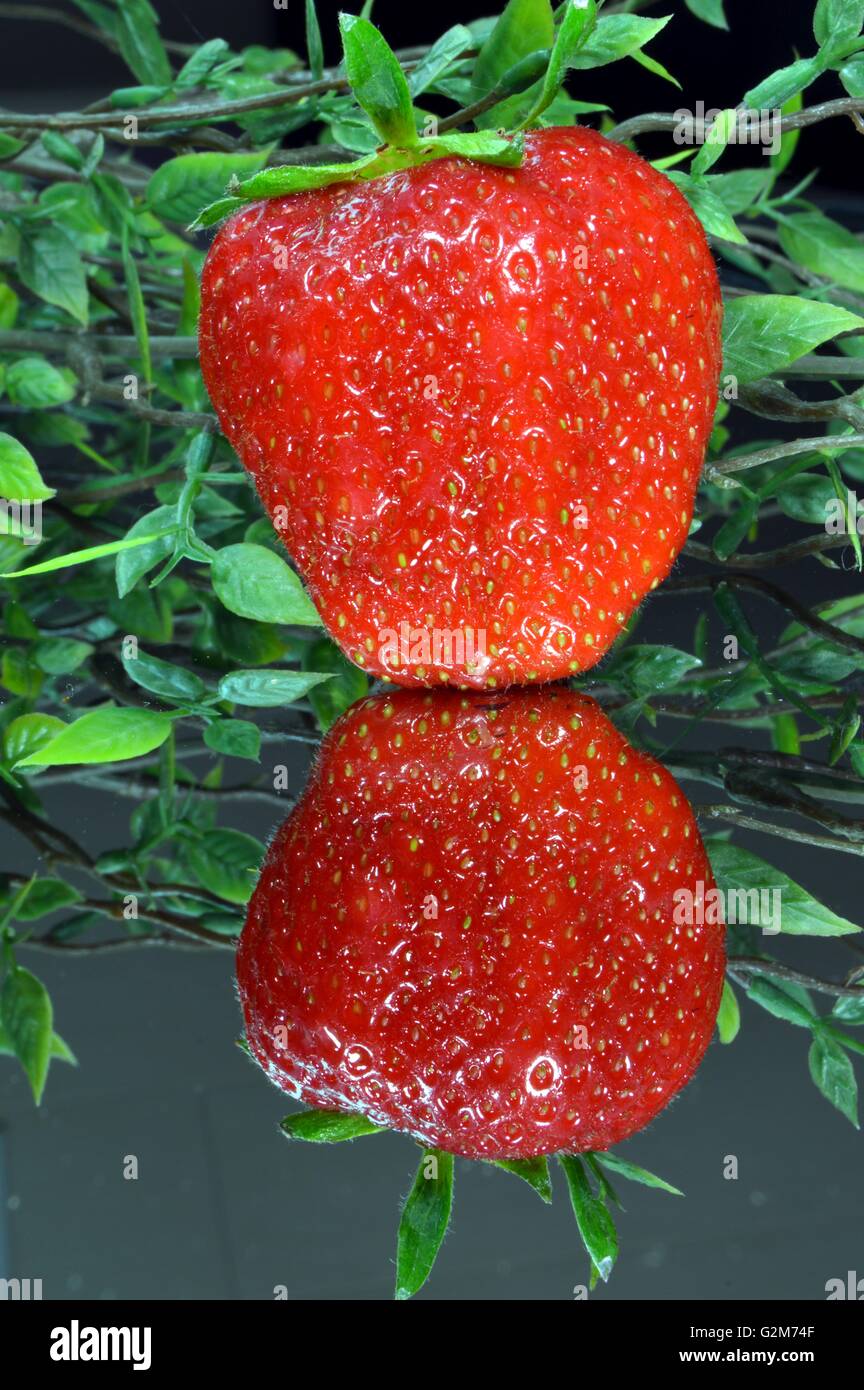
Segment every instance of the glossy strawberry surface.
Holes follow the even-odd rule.
[[[323,1108],[355,1111],[446,1150],[473,1157],[515,1157],[609,1148],[646,1125],[690,1079],[709,1042],[718,1008],[724,971],[723,928],[676,908],[676,889],[698,896],[714,884],[688,801],[666,770],[630,746],[593,701],[559,688],[490,694],[398,692],[365,700],[346,713],[327,736],[306,792],[269,849],[239,945],[238,980],[250,1049],[272,1080],[295,1098]]]
[[[210,250],[203,274],[200,343],[203,376],[225,432],[248,468],[331,633],[355,663],[402,683],[487,687],[554,679],[591,666],[602,656],[645,594],[666,576],[685,539],[718,391],[721,308],[717,275],[701,226],[677,188],[641,158],[587,128],[530,132],[524,166],[510,170],[450,159],[360,185],[343,184],[248,206],[223,227]]]

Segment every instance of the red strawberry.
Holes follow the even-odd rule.
[[[699,222],[677,189],[641,158],[587,128],[537,130],[527,136],[524,166],[511,170],[448,159],[364,184],[343,184],[254,204],[236,214],[215,239],[204,270],[200,338],[202,371],[224,430],[249,470],[330,631],[355,663],[405,684],[457,683],[477,687],[554,679],[591,666],[604,654],[644,595],[666,576],[685,539],[715,403],[720,362],[720,298],[716,271]]]
[[[239,946],[238,981],[251,1051],[274,1082],[295,1097],[318,1107],[358,1112],[440,1148],[471,1157],[525,1157],[561,1151],[605,1150],[646,1125],[690,1079],[709,1042],[719,1003],[725,965],[722,926],[681,923],[674,890],[714,887],[709,865],[688,803],[670,774],[631,747],[592,700],[559,688],[496,695],[406,692],[366,699],[342,717],[326,739],[305,796],[277,834],[266,859]]]

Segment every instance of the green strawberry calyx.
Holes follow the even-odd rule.
[[[232,180],[224,197],[203,208],[189,230],[213,225],[249,202],[301,192],[343,182],[362,182],[446,158],[456,157],[493,165],[515,167],[522,163],[524,152],[523,130],[534,124],[559,93],[568,69],[597,23],[596,0],[568,0],[558,9],[555,26],[549,21],[548,45],[521,57],[490,85],[482,83],[484,53],[490,44],[499,48],[507,42],[508,13],[516,1],[511,1],[480,53],[475,70],[476,107],[486,113],[501,105],[502,119],[511,115],[509,99],[521,97],[515,126],[510,132],[489,128],[467,132],[437,132],[434,118],[418,133],[418,117],[405,73],[380,31],[364,16],[339,15],[346,76],[353,95],[384,143],[372,153],[346,163],[289,165],[268,168],[244,180]]]

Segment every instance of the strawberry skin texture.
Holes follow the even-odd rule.
[[[240,940],[236,973],[251,1052],[277,1086],[310,1105],[362,1114],[435,1147],[473,1158],[512,1158],[607,1149],[645,1126],[691,1078],[710,1040],[719,1004],[725,963],[722,925],[675,924],[675,889],[715,886],[688,801],[667,771],[627,742],[592,700],[567,690],[525,690],[492,694],[401,691],[365,699],[342,717],[326,737],[305,794],[270,846]]]
[[[357,665],[402,684],[487,688],[557,679],[590,667],[603,656],[643,597],[667,575],[686,538],[716,399],[721,360],[721,300],[715,267],[699,221],[674,185],[634,153],[588,129],[575,127],[530,132],[523,167],[509,170],[449,159],[360,185],[344,184],[251,205],[234,216],[216,236],[203,272],[200,347],[203,376],[224,431],[249,471],[332,636]],[[473,663],[461,651],[422,634],[475,633]],[[403,625],[420,637],[397,648],[392,637]]]

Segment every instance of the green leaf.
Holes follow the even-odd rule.
[[[31,660],[27,652],[16,648],[10,648],[3,652],[0,664],[0,682],[13,694],[29,699],[36,699],[43,683],[42,675]]]
[[[724,981],[723,990],[717,1018],[717,1026],[720,1042],[724,1044],[729,1044],[734,1040],[740,1030],[740,1010],[735,993],[729,981]]]
[[[78,249],[68,234],[60,226],[40,224],[33,229],[28,227],[23,230],[18,265],[19,275],[24,283],[38,298],[65,311],[85,328],[88,321],[88,292],[86,270]]]
[[[81,895],[72,885],[58,878],[37,878],[31,883],[27,894],[20,906],[12,915],[16,921],[32,921],[82,900]]]
[[[36,1104],[40,1103],[50,1063],[53,1034],[53,1012],[50,998],[43,984],[28,971],[18,966],[13,966],[6,975],[0,995],[0,1023],[28,1077]]]
[[[864,0],[818,0],[815,8],[813,22],[813,32],[820,49],[825,49],[831,58],[840,55],[860,36],[864,17]]]
[[[565,0],[565,4],[559,12],[560,18],[546,73],[542,80],[537,98],[528,114],[520,124],[520,128],[530,125],[552,104],[561,89],[568,69],[574,66],[576,56],[588,40],[597,22],[597,7],[594,0]]]
[[[236,830],[219,828],[208,832],[190,846],[188,853],[189,867],[202,885],[218,896],[236,904],[246,904],[250,898],[266,847],[252,836]]]
[[[566,1177],[572,1206],[581,1238],[594,1267],[605,1283],[609,1280],[618,1252],[618,1242],[614,1223],[603,1201],[593,1193],[582,1161],[578,1156],[559,1154],[559,1161]]]
[[[77,1060],[69,1047],[59,1035],[54,1033],[51,1041],[50,1058],[63,1061],[77,1067]],[[16,1056],[15,1049],[11,1039],[0,1021],[0,1055]]]
[[[121,0],[117,20],[116,35],[123,58],[139,82],[158,86],[171,84],[172,70],[158,31],[155,13],[148,0]]]
[[[49,714],[28,713],[13,719],[6,729],[3,736],[3,749],[4,759],[9,765],[14,765],[42,747],[54,738],[56,734],[67,727],[63,721]]]
[[[17,319],[20,302],[19,297],[13,289],[7,284],[0,282],[0,330],[8,330],[14,327]]]
[[[190,229],[209,226],[227,216],[250,201],[286,195],[343,182],[362,182],[391,174],[399,170],[417,167],[457,154],[497,166],[514,167],[521,163],[525,151],[519,137],[498,136],[488,131],[481,133],[457,133],[431,137],[405,148],[388,146],[352,162],[328,165],[287,165],[263,170],[240,183],[231,196],[221,199],[202,210]]]
[[[60,1060],[77,1067],[77,1059],[65,1041],[55,1032],[52,1037],[51,1050],[51,1055],[52,1059]]]
[[[160,538],[149,533],[140,537],[132,537],[131,533],[122,539],[75,551],[5,574],[0,574],[0,578],[9,579],[16,579],[30,575],[47,573],[96,560],[146,545]]]
[[[231,60],[230,48],[226,41],[218,37],[206,42],[194,51],[178,73],[173,84],[175,91],[189,90],[202,84],[224,60]]]
[[[635,697],[646,697],[676,685],[687,672],[700,666],[700,660],[693,655],[672,647],[644,644],[635,644],[627,647],[616,657],[604,671],[604,677],[622,686]]]
[[[55,490],[46,485],[32,456],[25,446],[9,434],[0,432],[0,496],[9,501],[42,501],[55,496]]]
[[[232,180],[249,178],[266,164],[268,149],[237,153],[210,152],[183,154],[162,163],[149,180],[145,194],[148,207],[159,217],[186,226],[193,220],[204,206],[223,196]]]
[[[665,27],[671,16],[654,19],[628,14],[611,14],[600,18],[587,42],[576,56],[571,66],[577,70],[598,67],[628,56],[632,56],[649,42]]]
[[[724,11],[724,0],[686,0],[687,7],[693,14],[707,23],[715,27],[728,30],[728,25]]]
[[[690,171],[693,176],[703,175],[713,166],[723,153],[732,135],[737,132],[738,112],[734,109],[726,109],[719,112],[706,133],[705,138],[690,167]]]
[[[514,1160],[492,1160],[494,1165],[519,1177],[533,1188],[545,1203],[551,1204],[553,1197],[551,1180],[547,1158],[539,1157],[530,1159]]]
[[[309,701],[322,732],[326,732],[343,712],[368,692],[369,682],[364,673],[344,656],[337,646],[327,638],[308,644],[302,655],[303,669],[310,672],[331,674],[331,679],[311,687],[309,691]]]
[[[472,88],[478,98],[495,89],[505,75],[521,61],[540,50],[552,49],[555,39],[555,31],[550,0],[510,0],[479,51],[472,73]]]
[[[778,219],[778,231],[781,247],[790,258],[817,274],[824,276],[834,283],[864,293],[864,244],[847,229],[818,211],[813,211],[791,214]]]
[[[727,925],[734,924],[731,920],[733,913],[736,924],[779,926],[783,935],[841,936],[857,932],[859,927],[836,914],[781,871],[744,848],[726,841],[712,839],[707,846],[715,879],[723,894],[726,907]],[[775,920],[774,903],[780,903],[779,922]],[[767,923],[760,919],[767,915]]]
[[[396,1300],[405,1300],[417,1293],[429,1276],[448,1227],[452,1205],[454,1162],[452,1154],[428,1148],[422,1156],[416,1177],[403,1209],[397,1239]]]
[[[716,195],[708,181],[703,178],[694,178],[687,174],[677,171],[668,171],[667,176],[685,196],[708,234],[735,244],[746,244],[746,238],[737,226],[723,201]]]
[[[779,150],[770,156],[771,166],[776,176],[782,174],[788,166],[795,152],[801,133],[800,129],[782,132]],[[801,110],[803,106],[803,94],[799,92],[782,104],[780,108],[781,116],[793,114]]]
[[[0,133],[0,162],[4,162],[13,158],[25,148],[25,141],[19,139],[6,133]]]
[[[26,357],[19,359],[10,366],[6,374],[5,387],[11,403],[31,409],[50,408],[73,400],[76,390],[75,378],[68,369],[60,371],[43,357]]]
[[[724,371],[736,377],[740,384],[751,382],[780,370],[840,332],[864,327],[864,319],[840,307],[794,296],[774,294],[740,296],[727,304],[724,319]]]
[[[16,761],[15,766],[53,766],[75,764],[92,764],[132,759],[151,752],[165,741],[173,727],[170,716],[155,712],[109,705],[81,716],[27,756]]]
[[[217,552],[212,565],[211,574],[214,591],[224,606],[239,616],[269,623],[314,626],[321,626],[321,620],[298,577],[280,557],[265,547],[249,543],[239,543],[224,548]]]
[[[249,721],[225,718],[206,726],[203,738],[205,745],[213,751],[223,755],[254,760],[259,760],[261,739],[259,729],[255,724]]]
[[[831,1019],[854,1025],[864,1025],[864,986],[862,986],[860,996],[856,997],[849,996],[838,999],[831,1014]]]
[[[254,707],[271,707],[290,703],[301,698],[318,683],[331,679],[326,673],[258,669],[254,670],[240,670],[229,673],[219,681],[218,690],[219,696],[234,703]]]
[[[78,669],[93,652],[93,646],[89,643],[77,639],[58,637],[56,638],[45,638],[35,643],[32,652],[33,658],[41,671],[52,676],[69,674]]]
[[[206,685],[195,673],[139,650],[137,656],[123,654],[121,658],[124,669],[131,680],[146,690],[167,700],[194,704],[206,695]]]
[[[471,49],[473,41],[470,31],[463,25],[457,24],[443,34],[420,60],[408,76],[408,87],[413,98],[419,96],[436,82],[455,62],[464,53]]]
[[[115,581],[119,597],[124,598],[142,577],[173,552],[177,526],[176,507],[162,506],[138,518],[127,533],[125,539],[135,544],[118,552],[115,569]]]
[[[817,1020],[817,1015],[810,1009],[806,1007],[781,983],[766,976],[758,975],[753,977],[747,986],[747,996],[776,1017],[802,1027],[812,1027]]]
[[[839,73],[843,85],[850,96],[859,99],[864,99],[864,54],[858,53],[842,66]]]
[[[796,520],[815,523],[824,526],[826,521],[828,504],[836,495],[830,479],[824,474],[801,473],[797,476],[789,479],[777,493],[777,504],[784,514]]]
[[[316,1143],[332,1143],[348,1141],[359,1137],[383,1132],[383,1127],[376,1125],[361,1114],[313,1109],[290,1115],[281,1121],[280,1128],[288,1138]]]
[[[808,1059],[811,1077],[819,1090],[857,1129],[859,1125],[857,1107],[857,1083],[851,1061],[840,1045],[823,1033],[817,1032],[810,1047]]]
[[[353,94],[385,142],[394,146],[408,146],[418,143],[411,96],[405,76],[395,55],[379,31],[367,19],[342,13],[339,18],[346,71]]]
[[[771,168],[752,168],[732,171],[728,173],[711,175],[706,179],[707,187],[723,204],[727,211],[734,216],[750,209],[755,203],[773,177]]]
[[[615,1154],[603,1151],[596,1151],[593,1157],[605,1168],[625,1178],[646,1186],[662,1190],[673,1195],[684,1196],[680,1190],[659,1177]]]
[[[826,63],[822,56],[812,58],[800,59],[774,73],[744,95],[743,102],[747,109],[761,111],[774,111],[802,91],[818,78],[825,69]]]
[[[314,80],[320,80],[322,75],[324,63],[324,57],[321,33],[316,11],[315,0],[305,0],[305,23],[307,56],[309,68]]]

